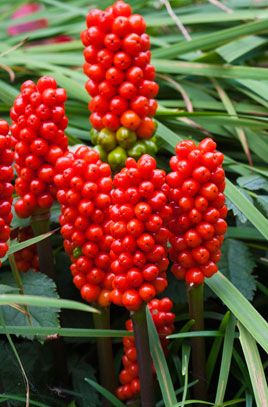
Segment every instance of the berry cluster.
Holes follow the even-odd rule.
[[[12,138],[9,135],[9,126],[7,122],[3,120],[0,120],[0,259],[6,255],[8,249],[8,245],[7,243],[10,237],[10,225],[12,218],[11,208],[12,204],[12,199],[13,187],[11,183],[13,179],[13,170],[12,165],[14,158],[14,154],[12,150],[13,144]],[[0,265],[1,267],[1,260]]]
[[[18,271],[23,272],[27,272],[28,270],[39,271],[39,259],[37,253],[37,249],[36,245],[31,245],[21,250],[16,252],[14,255]],[[27,227],[23,227],[13,231],[12,234],[12,238],[17,238],[17,242],[22,242],[30,239],[34,237],[33,232],[31,226]]]
[[[167,242],[170,234],[163,224],[169,220],[172,213],[171,207],[167,204],[166,191],[169,187],[165,182],[166,175],[164,171],[156,168],[156,160],[148,155],[143,155],[137,162],[129,157],[126,162],[126,167],[119,172],[114,178],[114,188],[111,192],[112,204],[110,208],[110,232],[114,239],[110,250],[111,261],[111,270],[115,275],[113,282],[113,290],[110,296],[112,302],[118,305],[125,306],[128,310],[134,311],[139,309],[143,301],[148,302],[165,289],[167,284],[166,271],[168,266],[167,249]]]
[[[121,385],[117,390],[117,395],[120,400],[126,400],[134,398],[140,393],[140,384],[138,372],[137,352],[136,350],[134,337],[123,337],[124,353],[122,360],[124,368],[120,373],[119,378]],[[167,349],[168,341],[165,337],[174,331],[174,327],[173,323],[175,318],[175,314],[171,312],[173,304],[169,298],[165,297],[160,300],[158,299],[154,299],[148,304],[155,326],[160,337],[161,344],[165,353],[167,353]],[[126,330],[133,332],[133,325],[131,320],[126,321]]]
[[[216,150],[216,143],[210,138],[206,138],[196,146],[193,141],[188,140],[180,142],[176,147],[176,156],[171,157],[170,164],[172,172],[167,175],[166,180],[170,188],[169,196],[173,207],[173,218],[169,223],[169,229],[172,231],[170,257],[173,262],[172,270],[175,276],[180,279],[185,279],[187,283],[200,284],[204,281],[204,277],[210,277],[217,272],[217,263],[220,258],[220,250],[227,227],[226,221],[227,209],[223,192],[225,187],[225,175],[222,165],[224,155]]]
[[[57,198],[61,206],[61,212],[60,221],[65,251],[70,255],[72,263],[70,268],[75,286],[81,291],[82,298],[89,302],[97,302],[102,306],[108,306],[110,302],[109,293],[112,288],[113,275],[110,271],[110,258],[109,253],[113,238],[107,233],[109,228],[108,211],[111,199],[110,194],[112,187],[111,170],[109,164],[101,162],[96,151],[86,146],[80,146],[73,155],[70,151],[56,161],[54,182],[57,188]]]
[[[18,176],[15,183],[15,189],[20,198],[15,202],[15,209],[19,217],[25,218],[31,215],[39,208],[47,209],[51,207],[55,194],[55,188],[53,182],[55,161],[67,151],[68,140],[64,132],[68,122],[65,112],[64,103],[66,99],[66,91],[61,88],[57,88],[57,83],[52,77],[44,76],[38,80],[37,85],[31,81],[25,81],[21,87],[21,93],[15,100],[10,112],[10,116],[13,121],[11,128],[12,133],[17,142],[15,146],[15,166]]]
[[[89,104],[90,116],[90,121],[95,131],[92,135],[92,141],[99,146],[99,149],[105,156],[108,152],[108,161],[115,169],[123,166],[128,155],[137,158],[151,149],[156,150],[155,142],[147,143],[138,142],[138,147],[136,147],[137,139],[146,140],[151,139],[156,129],[156,125],[153,119],[157,108],[156,96],[159,88],[155,80],[155,68],[150,63],[151,56],[150,47],[150,37],[145,33],[146,24],[142,16],[138,14],[133,14],[129,5],[120,0],[104,11],[96,9],[90,11],[86,17],[87,28],[81,34],[81,40],[85,47],[84,52],[85,61],[84,72],[89,78],[86,84],[86,89],[92,98]]]

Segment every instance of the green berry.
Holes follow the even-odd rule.
[[[147,140],[144,140],[143,143],[145,144],[146,148],[146,153],[150,155],[156,155],[158,150],[156,143],[151,139]]]
[[[102,161],[106,162],[107,160],[107,153],[101,145],[97,145],[92,148],[97,151],[99,153],[101,161]]]
[[[125,149],[129,149],[134,146],[135,143],[137,139],[135,132],[128,129],[124,127],[121,127],[117,130],[116,135],[116,139],[120,146]]]
[[[98,143],[99,132],[93,128],[90,131],[90,138],[93,145],[97,145]]]
[[[76,258],[80,257],[82,255],[82,251],[81,247],[77,246],[79,247],[74,248],[73,251],[73,257]]]
[[[107,129],[102,129],[99,133],[98,140],[98,144],[100,144],[105,151],[109,151],[113,150],[116,146],[117,144],[115,136],[115,133]]]
[[[127,158],[127,156],[126,151],[121,147],[119,146],[114,149],[108,154],[108,162],[111,166],[112,169],[115,170],[123,167]]]
[[[146,153],[146,147],[144,143],[145,142],[139,141],[133,147],[127,151],[128,155],[129,156],[135,158],[133,159],[138,159],[140,156]]]

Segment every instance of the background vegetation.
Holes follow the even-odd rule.
[[[202,1],[180,0],[169,1],[132,0],[131,6],[146,18],[153,48],[153,62],[156,67],[160,86],[157,134],[161,148],[158,160],[160,166],[167,167],[169,157],[176,143],[183,138],[200,139],[208,135],[214,138],[225,155],[225,168],[228,179],[226,191],[229,210],[229,226],[220,267],[221,272],[206,282],[205,331],[199,334],[206,337],[207,353],[207,372],[210,404],[219,406],[238,405],[268,407],[268,391],[265,377],[268,364],[268,326],[266,321],[268,305],[267,270],[268,208],[268,123],[267,118],[268,96],[268,72],[267,68],[268,16],[267,2],[259,0]],[[66,405],[84,407],[101,405],[99,390],[83,379],[97,380],[94,337],[105,333],[93,331],[89,306],[83,305],[69,275],[67,256],[63,253],[61,237],[55,232],[52,237],[56,263],[58,291],[54,282],[42,274],[30,272],[22,276],[23,294],[39,297],[22,298],[6,264],[0,274],[0,400],[0,404],[23,406],[28,398],[29,405],[42,407]],[[26,1],[14,0],[0,3],[0,116],[8,118],[10,108],[22,82],[49,72],[68,92],[67,111],[70,120],[67,132],[71,144],[84,143],[89,144],[88,97],[84,88],[85,77],[81,69],[83,58],[79,35],[85,24],[85,16],[89,8],[95,6],[107,7],[111,1],[103,0],[97,4],[91,0],[39,0],[42,9],[36,13],[16,20],[16,24],[39,19],[48,21],[47,27],[26,34],[10,35],[8,30],[13,24],[12,13]],[[191,324],[188,319],[185,287],[170,276],[171,283],[165,294],[170,296],[175,303],[176,315],[176,336],[171,341],[167,367],[160,352],[160,363],[156,365],[159,378],[165,374],[168,379],[157,392],[157,406],[171,406],[176,392],[178,406],[193,404],[191,400],[191,388],[194,383],[191,376],[189,339]],[[52,336],[58,333],[64,338],[65,352],[58,372],[53,371],[52,362],[55,349]],[[127,314],[121,309],[112,309],[112,329],[123,329]],[[109,334],[114,336],[116,368],[119,372],[122,350],[119,339],[125,332],[115,331]],[[69,35],[72,41],[53,44],[47,41],[59,35]],[[56,229],[58,210],[57,205],[52,210],[51,229]],[[14,217],[13,227],[24,225],[28,222]],[[13,304],[27,303],[30,321],[22,306]],[[11,252],[21,248],[15,240],[11,245]],[[59,307],[64,309],[59,315]]]

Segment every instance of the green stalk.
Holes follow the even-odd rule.
[[[52,341],[52,348],[54,363],[54,369],[55,375],[57,382],[65,386],[68,385],[68,375],[65,373],[68,371],[67,366],[67,358],[65,344],[63,338],[58,338]],[[56,282],[56,276],[54,268],[54,260],[52,247],[50,238],[47,238],[37,243],[37,251],[39,260],[39,264],[40,272],[45,274]],[[31,220],[31,224],[35,237],[43,234],[49,232],[50,228],[50,211],[46,209],[44,210],[40,209],[35,212],[32,216]]]
[[[19,288],[20,294],[24,294],[23,285],[23,284],[20,273],[17,268],[16,262],[15,259],[14,254],[12,254],[8,256],[8,260],[10,265],[13,277],[16,283],[18,288]]]
[[[144,304],[140,310],[133,312],[132,317],[134,332],[135,344],[137,351],[137,357],[139,369],[139,375],[141,390],[140,394],[141,396],[141,407],[151,407],[155,406],[154,401],[153,376],[152,371],[152,361],[150,353],[148,330],[146,315],[146,305]]]
[[[112,341],[110,337],[104,338],[97,338],[98,362],[99,360],[100,379],[101,385],[112,393],[115,393],[116,386],[116,382],[114,370],[114,365],[112,345]],[[100,313],[93,313],[93,318],[95,329],[110,329],[110,308],[99,308]],[[103,400],[102,403],[103,406],[110,406],[110,404],[107,400]]]
[[[192,344],[192,368],[193,378],[198,380],[198,382],[193,388],[194,398],[200,400],[206,400],[207,396],[206,367],[205,342],[204,337],[199,337],[195,338],[192,338],[191,342]],[[204,306],[203,293],[204,289],[203,284],[199,284],[201,285],[188,286],[188,290],[189,314],[190,319],[195,321],[192,327],[193,331],[204,331]]]
[[[50,237],[37,243],[37,249],[39,260],[40,271],[45,274],[52,279],[55,280],[54,263],[52,247]],[[31,221],[31,225],[35,236],[41,235],[49,231],[50,227],[50,214],[49,210],[37,210],[32,216]]]

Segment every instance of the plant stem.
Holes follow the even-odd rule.
[[[51,242],[50,237],[37,243],[37,250],[39,259],[40,271],[47,275],[49,277],[55,280],[54,263]],[[45,233],[49,231],[50,223],[50,214],[49,210],[38,210],[32,215],[31,224],[35,237]]]
[[[198,379],[198,383],[193,387],[194,397],[196,399],[202,400],[206,400],[207,392],[207,388],[205,368],[206,364],[205,347],[205,342],[204,337],[199,337],[195,338],[192,338],[192,370],[194,379]],[[204,312],[203,289],[203,284],[199,284],[201,285],[188,286],[188,291],[189,313],[190,319],[193,319],[195,322],[191,329],[194,331],[200,331],[204,330]]]
[[[20,294],[24,294],[23,285],[23,284],[20,273],[17,268],[17,266],[15,260],[14,254],[12,254],[8,256],[8,260],[10,265],[13,277],[16,283],[18,288],[19,288]]]
[[[140,310],[134,312],[132,315],[133,326],[134,330],[135,344],[137,351],[137,357],[139,369],[139,375],[141,390],[141,407],[154,407],[154,392],[153,385],[152,362],[150,352],[147,321],[146,318],[146,305],[144,304]]]
[[[101,385],[114,394],[116,387],[116,382],[114,370],[114,364],[112,346],[112,342],[111,338],[107,337],[108,338],[98,338],[97,341],[98,359],[99,363],[100,375],[100,379]],[[110,308],[99,308],[100,313],[93,313],[93,317],[94,325],[96,329],[110,329]],[[107,400],[103,400],[102,403],[103,406],[109,406],[110,404]]]

